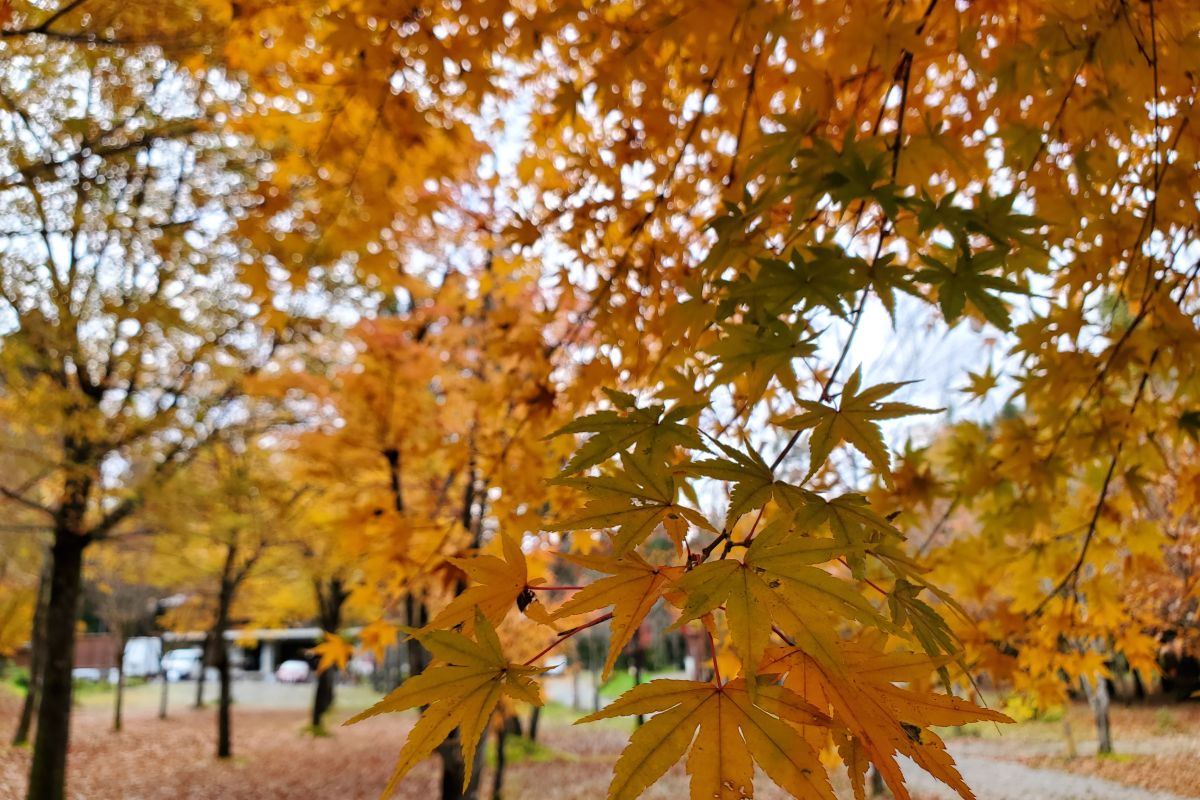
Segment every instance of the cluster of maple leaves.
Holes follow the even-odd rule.
[[[547,650],[602,621],[613,629],[605,672],[660,600],[709,635],[711,680],[639,686],[593,717],[653,713],[618,761],[610,795],[635,798],[687,752],[694,796],[749,797],[755,764],[798,797],[830,794],[818,750],[835,747],[861,796],[869,763],[904,798],[898,753],[970,796],[932,727],[1003,717],[928,686],[964,687],[979,669],[1045,698],[1062,697],[1063,680],[1104,675],[1109,653],[1149,669],[1156,626],[1167,626],[1149,585],[1191,598],[1197,427],[1195,214],[1200,125],[1194,122],[1200,10],[1186,0],[905,4],[890,0],[725,2],[319,2],[303,11],[274,1],[175,0],[159,14],[79,0],[48,12],[36,1],[4,5],[5,41],[41,65],[82,52],[83,74],[116,74],[127,47],[192,74],[216,100],[201,125],[257,147],[271,166],[237,183],[230,280],[260,306],[255,324],[284,340],[300,329],[288,306],[307,291],[351,304],[368,296],[394,313],[353,331],[363,350],[348,368],[304,375],[299,388],[333,407],[337,421],[297,438],[294,478],[329,486],[313,513],[312,567],[322,580],[348,581],[374,615],[363,645],[383,647],[401,601],[418,600],[405,628],[436,660],[368,713],[424,709],[397,765],[396,780],[457,729],[470,776],[474,747],[497,707],[539,701],[535,675]],[[973,394],[1008,393],[1006,412],[952,426],[894,465],[879,423],[934,412],[890,397],[906,387],[855,368],[854,342],[871,310],[984,330],[1001,356],[969,377]],[[93,439],[113,427],[101,403],[85,416],[72,387],[54,422]],[[527,562],[537,557],[599,576],[578,590],[543,583]],[[326,666],[345,662],[351,648],[334,635],[319,649]],[[193,236],[177,253],[160,244],[163,265],[199,259]],[[33,352],[52,314],[21,321]],[[32,183],[39,172],[20,158],[8,166]],[[246,361],[227,344],[223,371]],[[520,154],[499,155],[516,127]],[[121,302],[100,315],[118,331]],[[119,105],[144,106],[108,85]],[[79,136],[63,124],[63,148]]]

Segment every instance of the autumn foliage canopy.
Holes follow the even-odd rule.
[[[496,714],[539,704],[546,656],[597,624],[610,628],[606,674],[656,606],[707,643],[698,680],[651,680],[581,721],[645,715],[614,767],[609,799],[636,798],[683,758],[694,798],[751,798],[756,769],[795,797],[834,797],[828,774],[844,768],[858,798],[872,764],[896,798],[909,798],[897,758],[903,755],[963,796],[973,797],[934,728],[1010,718],[981,701],[978,679],[1044,705],[1121,663],[1153,673],[1160,632],[1181,622],[1166,597],[1194,599],[1195,502],[1200,491],[1198,217],[1200,6],[1188,1],[745,0],[325,2],[174,0],[164,3],[5,2],[3,53],[33,69],[96,77],[100,123],[61,119],[15,71],[5,77],[5,192],[23,198],[2,214],[46,237],[77,224],[68,208],[89,175],[28,158],[44,127],[82,159],[138,152],[146,138],[188,141],[211,179],[194,193],[188,226],[219,216],[211,242],[176,235],[171,219],[129,223],[117,201],[94,232],[161,227],[143,246],[163,263],[190,263],[230,296],[165,305],[157,292],[131,307],[71,298],[72,262],[46,238],[50,272],[6,250],[0,285],[17,334],[4,333],[2,419],[29,437],[87,418],[70,442],[92,441],[112,418],[132,428],[140,406],[106,394],[140,368],[122,353],[155,351],[120,323],[137,314],[152,343],[188,350],[155,332],[215,325],[211,349],[171,396],[206,383],[200,414],[246,397],[238,422],[271,430],[260,442],[298,496],[277,487],[307,556],[293,570],[344,593],[366,626],[358,650],[407,646],[422,670],[351,721],[418,708],[387,793],[424,757],[453,749],[471,782],[479,743]],[[193,101],[137,135],[106,127],[166,84]],[[61,317],[111,321],[115,356],[72,356]],[[139,430],[126,459],[173,464],[172,437]],[[29,360],[64,350],[72,368],[59,380],[36,378]],[[325,667],[344,666],[356,646],[332,632],[318,649]],[[30,396],[56,415],[29,422]],[[201,296],[207,282],[185,275],[176,282]],[[89,487],[88,508],[112,507]],[[55,179],[62,201],[38,188]]]

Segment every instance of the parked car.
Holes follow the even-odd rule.
[[[203,648],[193,647],[191,648],[181,648],[168,651],[162,658],[162,671],[167,680],[171,682],[194,679],[199,677],[203,659]]]
[[[309,679],[311,672],[311,667],[306,661],[293,659],[283,661],[276,670],[276,678],[279,682],[288,683],[301,683],[305,682]]]
[[[124,667],[124,672],[127,677],[149,677],[159,673],[162,657],[162,640],[157,637],[134,637],[127,641],[123,655]]]

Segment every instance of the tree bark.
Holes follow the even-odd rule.
[[[198,674],[196,681],[196,690],[193,708],[198,710],[204,708],[204,691],[205,669],[207,663],[208,663],[211,651],[211,633],[206,636],[202,646],[202,653],[200,659]]]
[[[635,687],[641,685],[643,677],[644,649],[641,643],[641,628],[635,634],[635,638],[632,656],[634,670],[633,681]],[[638,714],[635,718],[635,725],[639,727],[644,724],[645,718],[643,714]]]
[[[886,790],[882,775],[878,770],[872,766],[869,772],[868,779],[868,790],[869,796],[873,798],[885,796]]]
[[[470,782],[464,790],[465,760],[462,753],[460,731],[457,727],[444,742],[438,746],[437,750],[443,761],[441,800],[476,800],[479,795],[479,788],[481,781],[483,754],[487,736],[481,736],[475,756],[474,767]]]
[[[1111,754],[1113,750],[1109,712],[1111,699],[1106,681],[1102,676],[1094,680],[1087,678],[1082,679],[1085,693],[1093,712],[1097,732],[1098,746],[1097,750],[1098,754]]]
[[[233,597],[234,587],[231,581],[223,580],[219,596],[217,616],[212,635],[215,661],[219,677],[218,727],[217,758],[226,759],[232,757],[231,734],[231,705],[232,701],[229,650],[225,634],[228,627],[228,620]],[[230,562],[234,556],[235,549],[230,547]]]
[[[127,637],[123,632],[119,637],[119,647],[117,655],[117,681],[114,702],[113,732],[118,732],[122,731],[123,715],[123,694],[125,683],[124,660],[124,653],[127,642]]]
[[[159,675],[162,685],[160,693],[160,700],[159,705],[158,718],[165,720],[168,714],[168,705],[169,681],[165,672],[161,670],[160,665]]]
[[[536,742],[538,735],[540,717],[542,706],[534,706],[531,711],[530,716],[527,733],[527,737],[530,742]]]
[[[38,596],[32,627],[29,679],[20,717],[13,739],[13,746],[22,746],[28,742],[29,734],[39,698],[42,679],[42,667],[45,657],[45,634],[47,609],[49,601],[51,583],[50,576],[51,563],[49,557],[40,577]]]
[[[496,735],[496,752],[495,769],[492,788],[492,800],[501,800],[504,776],[506,765],[505,745],[508,731],[506,725],[502,725],[497,728]]]
[[[348,595],[340,579],[332,578],[325,589],[317,587],[318,602],[320,609],[322,631],[335,636],[341,625],[342,607]],[[311,726],[314,732],[323,731],[323,717],[334,703],[336,687],[337,667],[331,667],[320,673],[318,677],[312,710]]]
[[[43,667],[42,698],[38,705],[37,724],[27,797],[31,800],[60,800],[64,799],[72,694],[72,674],[76,636],[76,620],[80,599],[83,555],[88,539],[81,530],[86,491],[77,486],[68,488],[68,501],[56,527],[53,547],[50,594],[45,623],[45,659]]]
[[[410,637],[407,642],[408,668],[408,678],[421,673],[429,663],[428,652],[416,637]],[[422,601],[410,594],[405,597],[406,615],[409,627],[422,628],[428,621],[428,609]]]

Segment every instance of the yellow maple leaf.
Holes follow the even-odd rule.
[[[474,622],[475,639],[448,630],[413,633],[437,660],[419,675],[410,678],[376,704],[346,721],[347,726],[378,715],[426,706],[402,748],[392,775],[381,796],[388,797],[406,773],[435,750],[456,728],[460,729],[462,750],[465,765],[464,788],[470,784],[478,742],[502,696],[540,706],[542,702],[539,688],[531,676],[544,672],[544,668],[509,663],[503,653],[494,628],[481,611],[477,611]]]
[[[525,615],[542,624],[551,624],[548,612],[533,594],[532,587],[542,583],[541,579],[529,580],[525,555],[518,540],[507,534],[501,534],[501,542],[504,558],[485,554],[463,559],[450,559],[467,573],[472,585],[455,598],[430,621],[424,630],[445,629],[462,625],[466,633],[471,633],[477,611],[493,625],[498,625],[515,604]]]
[[[319,657],[317,671],[322,672],[331,668],[344,669],[353,653],[353,647],[336,634],[325,631],[324,638],[321,644],[311,648],[310,653]]]
[[[828,725],[829,719],[795,693],[779,685],[760,685],[752,698],[741,678],[726,684],[664,679],[634,687],[601,711],[580,719],[580,723],[620,716],[655,714],[634,733],[617,762],[608,795],[609,800],[634,800],[663,775],[691,747],[686,767],[691,777],[691,799],[742,800],[753,796],[754,763],[758,764],[774,782],[797,797],[833,799],[833,794],[817,754],[800,735],[794,725]]]
[[[373,621],[364,627],[360,632],[360,643],[363,650],[374,654],[382,661],[383,654],[387,647],[395,643],[397,639],[398,627],[381,619]]]
[[[829,710],[833,721],[843,727],[855,741],[838,747],[857,787],[864,763],[859,748],[876,767],[897,800],[910,798],[894,755],[903,754],[968,800],[974,797],[955,767],[941,739],[930,729],[935,726],[952,726],[980,720],[1012,722],[1006,715],[952,696],[900,687],[896,683],[923,680],[939,665],[925,654],[904,652],[885,653],[854,643],[838,642],[838,665],[831,665],[827,658],[814,658],[798,648],[781,648],[769,651],[759,673],[787,673],[782,683],[822,711]]]
[[[600,579],[576,593],[555,612],[554,618],[574,616],[613,605],[610,646],[603,672],[603,679],[607,680],[618,655],[634,636],[638,627],[666,589],[684,572],[682,567],[654,566],[632,551],[619,559],[561,554],[562,558],[590,569],[606,573],[610,576]]]

